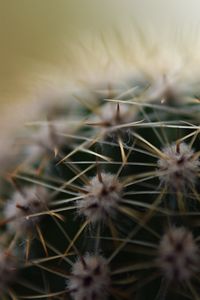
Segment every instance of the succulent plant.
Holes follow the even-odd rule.
[[[27,140],[18,155],[19,164],[2,179],[1,203],[0,292],[2,299],[64,299],[81,300],[134,299],[139,300],[150,299],[199,299],[200,295],[199,283],[200,279],[200,221],[200,147],[199,132],[200,108],[198,95],[200,91],[197,78],[190,78],[188,86],[184,77],[165,74],[154,80],[141,71],[140,80],[133,77],[124,79],[129,83],[118,91],[117,85],[122,86],[121,81],[112,85],[112,81],[89,87],[88,94],[80,91],[77,98],[85,100],[68,112],[67,107],[47,112],[48,121],[36,121],[34,128],[28,128]],[[87,103],[87,97],[94,100]]]

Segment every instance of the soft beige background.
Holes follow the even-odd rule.
[[[41,71],[40,65],[50,64],[52,67],[59,68],[63,61],[70,60],[67,56],[67,44],[77,39],[83,32],[92,31],[94,35],[96,31],[105,31],[111,27],[122,27],[136,19],[138,24],[144,28],[149,26],[153,27],[157,35],[162,35],[163,30],[168,31],[171,35],[178,31],[182,33],[186,31],[188,35],[195,34],[198,30],[200,18],[199,14],[200,4],[199,0],[108,0],[20,0],[0,0],[0,98],[1,102],[10,100],[13,101],[16,96],[24,93],[32,87],[36,81],[40,79],[37,70]],[[30,76],[30,85],[27,86],[27,76]],[[127,32],[128,36],[132,32]]]
[[[174,36],[178,39],[185,35],[189,40],[192,36],[192,47],[196,47],[195,40],[199,38],[200,0],[75,0],[0,0],[0,119],[0,150],[6,147],[8,133],[18,126],[25,117],[32,117],[35,109],[34,104],[40,91],[46,89],[48,96],[48,90],[55,86],[55,90],[65,83],[66,78],[74,77],[78,69],[76,61],[76,53],[71,57],[70,43],[77,43],[77,47],[81,48],[79,42],[84,43],[84,37],[88,34],[95,37],[114,28],[122,30],[127,40],[133,35],[129,27],[137,23],[145,32],[150,29],[158,39],[164,36],[168,37]],[[91,48],[87,43],[82,47]],[[87,61],[88,67],[90,69],[90,61]],[[26,108],[32,105],[30,109]]]
[[[104,32],[113,27],[124,27],[137,19],[137,23],[145,30],[151,26],[157,35],[162,35],[163,31],[167,31],[171,34],[177,33],[181,34],[196,35],[198,31],[200,17],[199,13],[200,3],[198,0],[109,0],[0,0],[0,99],[1,103],[11,101],[20,97],[27,93],[31,92],[37,82],[41,80],[42,65],[57,69],[69,60],[67,44],[78,39],[82,35],[86,32],[92,32],[95,36],[95,32]],[[130,30],[126,34],[131,35]]]

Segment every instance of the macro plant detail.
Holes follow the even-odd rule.
[[[177,144],[171,145],[163,149],[163,157],[159,159],[158,163],[160,174],[160,179],[163,183],[163,184],[167,185],[171,187],[182,189],[189,187],[195,186],[195,183],[198,176],[199,166],[200,162],[199,161],[199,156],[198,152],[195,156],[193,149],[188,145],[184,143]]]
[[[29,231],[29,233],[33,231],[35,225],[39,222],[41,217],[37,216],[29,219],[29,215],[37,214],[46,210],[48,205],[49,198],[47,190],[40,186],[36,186],[32,187],[27,187],[22,190],[16,191],[12,197],[7,203],[5,207],[5,216],[8,221],[9,225],[9,229],[20,234],[24,234]]]
[[[171,228],[163,237],[160,243],[159,250],[160,255],[159,262],[164,275],[167,279],[171,281],[171,280],[184,281],[190,278],[195,271],[198,270],[199,260],[199,251],[197,245],[196,245],[191,233],[183,228]]]
[[[89,186],[84,186],[87,193],[82,200],[78,202],[77,208],[80,214],[83,214],[90,222],[94,222],[101,221],[106,219],[106,217],[111,217],[117,207],[118,203],[121,199],[121,186],[119,182],[115,179],[113,175],[104,173],[99,173],[99,175],[92,178],[90,182]]]
[[[106,299],[110,282],[109,271],[105,259],[101,256],[90,255],[88,254],[75,263],[73,266],[71,277],[68,283],[68,288],[74,299]]]
[[[196,77],[188,83],[192,88],[188,87],[180,75],[175,78],[169,74],[162,74],[158,79],[149,76],[141,71],[140,77],[144,80],[135,80],[134,76],[124,80],[124,90],[118,91],[116,82],[101,83],[97,86],[90,86],[87,93],[79,91],[76,104],[70,111],[65,107],[45,111],[47,119],[30,123],[27,130],[28,134],[19,142],[21,150],[16,158],[18,165],[9,169],[1,180],[1,192],[0,291],[1,299],[19,300],[24,299],[117,300],[172,299],[199,299],[200,265],[199,243],[200,239],[199,221],[200,211],[200,135],[199,118],[200,114],[199,91]]]

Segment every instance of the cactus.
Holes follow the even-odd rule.
[[[57,109],[47,113],[48,121],[36,122],[33,127],[28,129],[28,137],[18,156],[20,163],[2,179],[2,192],[0,266],[0,291],[1,299],[53,299],[91,300],[124,299],[128,300],[199,299],[200,248],[199,244],[200,174],[199,105],[197,79],[190,78],[190,89],[184,82],[178,83],[165,74],[154,81],[142,73],[138,79],[127,79],[130,87],[118,92],[117,85],[121,86],[121,81],[117,84],[101,84],[97,87],[91,86],[89,98],[93,98],[93,103],[85,101],[85,90],[77,96],[83,100],[69,112],[66,108]]]

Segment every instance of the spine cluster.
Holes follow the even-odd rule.
[[[92,255],[87,254],[86,256],[82,257],[76,262],[74,263],[70,278],[68,282],[68,288],[74,300],[84,299],[97,300],[103,299],[101,300],[107,299],[108,292],[110,283],[110,274],[106,260],[102,256]]]

